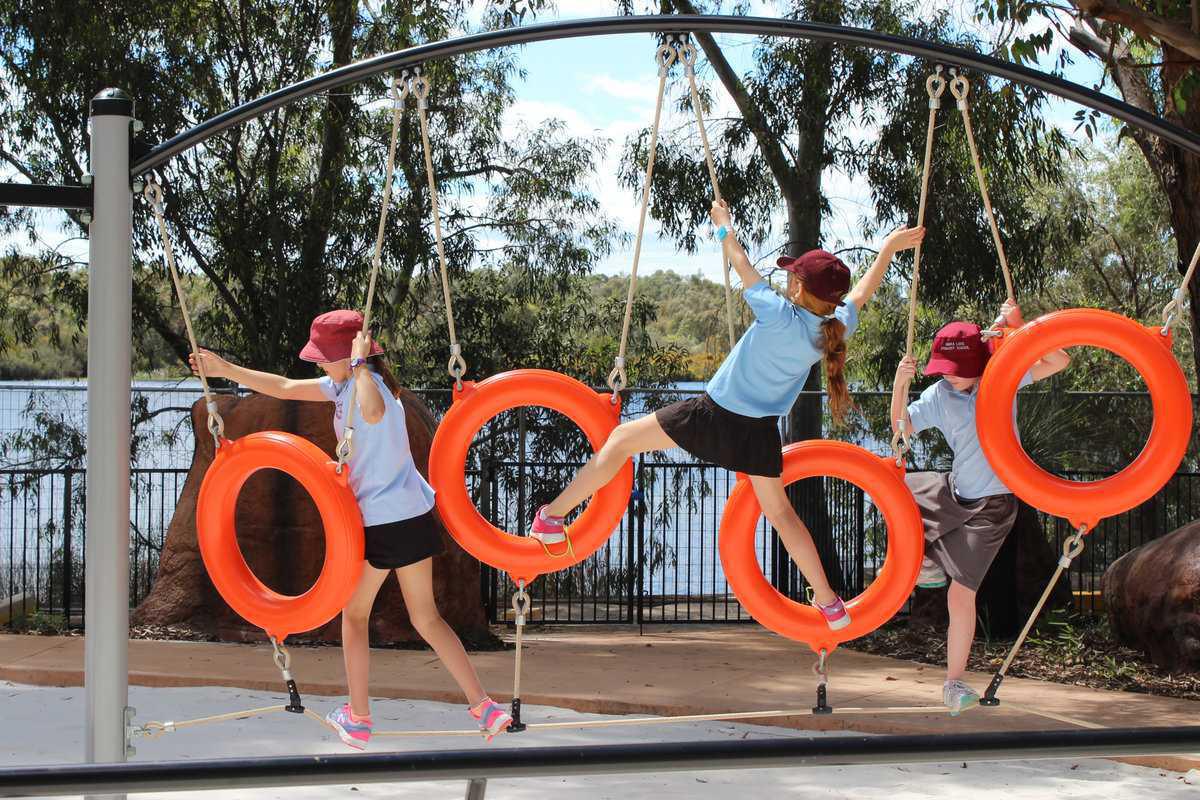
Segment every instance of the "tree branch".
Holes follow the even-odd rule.
[[[1200,37],[1187,25],[1181,24],[1161,15],[1134,7],[1118,0],[1072,0],[1073,5],[1083,14],[1117,24],[1127,28],[1143,38],[1167,44],[1200,60]],[[1194,21],[1196,11],[1193,6],[1192,16]]]
[[[745,122],[753,134],[761,152],[781,192],[790,204],[800,200],[789,196],[795,183],[792,169],[779,144],[779,138],[770,129],[743,83],[734,70],[711,34],[696,32],[695,36],[719,80],[733,98]],[[670,0],[681,15],[699,15],[699,11],[690,0]]]

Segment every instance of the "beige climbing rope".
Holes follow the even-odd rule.
[[[1200,257],[1200,243],[1198,243],[1187,269],[1171,300],[1165,306],[1162,313],[1163,325],[1161,331],[1162,335],[1166,336],[1176,327],[1186,327],[1184,313],[1186,305],[1188,289],[1195,274]]]
[[[463,387],[463,377],[467,368],[457,336],[442,232],[439,195],[434,171],[428,125],[428,101],[430,82],[418,68],[412,83],[412,93],[416,98],[424,161],[431,204],[431,215],[434,226],[435,246],[439,263],[441,283],[446,314],[451,354],[447,366],[448,375],[454,378],[456,389],[461,391]]]
[[[952,78],[949,85],[950,90],[957,102],[957,106],[963,119],[967,140],[975,174],[1005,282],[1007,298],[1010,302],[1015,302],[1015,293],[1013,280],[988,190],[987,184],[973,132],[973,127],[970,114],[969,101],[970,83],[966,76],[951,69]]]
[[[375,291],[382,264],[382,254],[387,220],[392,199],[394,167],[398,135],[405,100],[410,90],[410,83],[406,74],[402,73],[400,77],[393,76],[390,85],[390,95],[392,99],[392,125],[384,179],[383,194],[372,258],[372,262],[363,317],[363,332],[369,334]],[[355,426],[357,377],[352,374],[350,378],[350,387],[347,403],[347,414],[341,438],[336,447],[337,471],[340,475],[353,453],[353,435]]]
[[[684,65],[685,74],[688,80],[691,103],[695,113],[699,133],[704,153],[714,200],[719,203],[722,199],[713,158],[709,142],[700,98],[695,75],[695,65],[697,58],[697,48],[687,40],[683,40],[678,47],[678,57]],[[727,326],[729,343],[731,350],[736,342],[730,274],[730,263],[725,259],[723,247],[721,249],[721,256]]]
[[[998,703],[995,697],[1000,685],[1033,626],[1065,570],[1069,568],[1073,560],[1085,549],[1084,537],[1087,532],[1087,526],[1080,526],[1078,530],[1064,542],[1062,554],[1058,560],[1056,569],[1001,666],[992,679],[981,702],[990,706]]]
[[[657,49],[655,57],[659,67],[658,72],[659,80],[655,112],[651,133],[638,227],[635,242],[626,304],[618,353],[614,361],[614,367],[608,376],[607,383],[612,392],[612,403],[618,402],[620,394],[627,384],[626,361],[627,342],[632,319],[633,304],[636,291],[638,269],[650,196],[655,159],[667,78],[670,67],[677,57],[676,48],[671,44],[664,44]]]
[[[932,155],[936,126],[936,118],[947,83],[941,74],[942,69],[939,65],[933,74],[926,79],[926,88],[928,99],[928,119],[917,221],[918,228],[924,225],[931,171]],[[905,358],[912,357],[915,335],[915,328],[918,305],[918,293],[922,243],[918,242],[914,250],[913,267],[909,293],[909,309],[907,327]],[[902,420],[896,420],[896,430],[890,443],[897,466],[903,467],[905,455],[912,450],[909,434]],[[909,388],[905,385],[903,395],[907,397]]]
[[[144,195],[150,203],[156,220],[164,254],[164,259],[168,267],[180,306],[192,353],[200,353],[192,324],[191,315],[176,264],[173,247],[168,234],[163,208],[164,202],[164,191],[156,178],[151,177],[144,187]],[[214,447],[219,449],[224,436],[224,423],[208,380],[203,360],[197,357],[196,363],[205,399],[207,414],[207,427],[214,440]]]

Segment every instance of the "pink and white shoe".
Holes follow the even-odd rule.
[[[827,605],[823,605],[813,599],[813,606],[819,610],[831,630],[839,630],[847,626],[851,623],[851,619],[840,597],[835,597],[834,601]]]
[[[548,505],[543,505],[536,512],[528,534],[546,545],[560,543],[566,540],[564,518],[551,515],[547,513]]]
[[[358,750],[364,750],[369,742],[372,730],[372,724],[369,716],[355,720],[350,705],[347,703],[330,712],[325,719],[346,745]]]
[[[477,706],[468,709],[471,716],[479,722],[480,732],[484,735],[487,742],[491,741],[495,735],[507,730],[513,721],[511,715],[489,697],[485,697]]]

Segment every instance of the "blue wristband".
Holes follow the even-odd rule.
[[[366,363],[366,359],[362,358],[352,358],[350,361],[350,367],[351,371],[362,365]]]
[[[723,242],[726,237],[730,232],[726,226],[723,225],[718,228],[716,233],[716,237],[719,241]]]

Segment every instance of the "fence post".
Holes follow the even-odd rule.
[[[526,437],[527,433],[526,426],[526,408],[522,406],[517,408],[518,420],[519,448],[518,453],[518,467],[519,471],[518,480],[518,528],[524,527],[533,518],[525,516],[527,499],[526,488]]]
[[[73,499],[73,469],[67,468],[64,473],[63,516],[63,554],[61,567],[63,576],[62,598],[65,622],[66,627],[70,629],[73,574],[72,539],[73,515],[72,511]]]
[[[645,589],[644,580],[645,558],[645,508],[644,493],[640,492],[645,483],[645,475],[644,456],[638,455],[637,485],[642,499],[638,506],[636,522],[637,570],[636,574],[637,586],[637,603],[636,620],[639,627],[644,625],[644,609]]]
[[[855,501],[856,555],[857,568],[856,573],[856,584],[853,594],[861,594],[865,589],[865,516],[864,512],[865,492],[862,488],[852,487]]]

